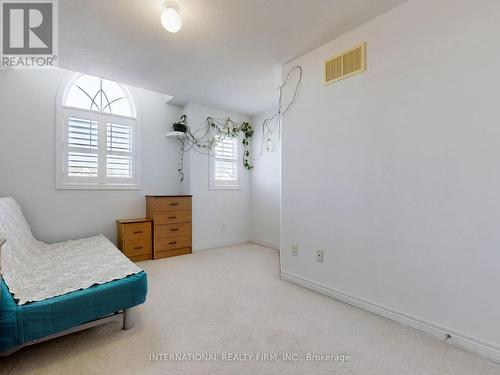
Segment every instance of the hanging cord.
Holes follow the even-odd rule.
[[[257,161],[264,152],[265,147],[267,150],[267,145],[272,141],[272,137],[277,129],[281,140],[281,128],[283,116],[288,112],[295,102],[297,98],[299,89],[302,81],[303,70],[301,66],[293,66],[288,72],[282,84],[278,87],[279,93],[277,110],[273,116],[264,120],[262,124],[262,137],[259,155],[254,161]],[[288,104],[283,109],[283,91],[288,84],[294,72],[298,72],[298,78],[294,89],[292,98]]]

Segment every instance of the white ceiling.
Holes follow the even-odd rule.
[[[213,106],[252,116],[269,109],[274,105],[275,92],[273,72],[276,66],[313,49],[405,1],[401,0],[178,0],[184,25],[178,34],[167,33],[159,23],[163,0],[59,0],[60,67],[66,68],[111,79],[174,96],[173,103],[181,105],[191,102]]]

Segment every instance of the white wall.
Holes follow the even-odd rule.
[[[177,147],[164,137],[166,130],[180,116],[180,108],[165,104],[165,96],[149,91],[134,88],[130,89],[142,116],[143,134],[142,191],[55,190],[55,124],[56,97],[59,85],[64,83],[72,76],[72,72],[59,70],[0,70],[0,196],[12,196],[20,202],[36,237],[43,241],[52,242],[104,233],[112,241],[116,240],[116,218],[143,217],[145,213],[145,194],[178,194],[181,190],[177,176]]]
[[[186,157],[186,182],[183,188],[185,193],[193,194],[193,250],[198,250],[237,243],[247,242],[250,237],[250,195],[249,172],[241,166],[241,190],[209,190],[209,160],[207,155],[191,150]],[[247,117],[195,104],[189,104],[184,107],[184,112],[187,116],[188,125],[194,130],[205,126],[207,116],[219,119],[225,119],[229,117],[236,122],[249,121]]]
[[[285,66],[283,73],[292,65],[299,64],[304,68],[304,79],[297,102],[284,120],[282,147],[282,268],[283,272],[413,317],[452,332],[452,342],[456,335],[471,339],[477,350],[480,342],[500,355],[500,302],[497,291],[500,280],[500,115],[500,49],[496,48],[500,31],[500,3],[496,0],[411,0],[406,3]],[[368,70],[362,74],[325,87],[322,81],[322,65],[324,60],[365,40],[367,44]],[[326,250],[324,264],[314,262],[314,249]],[[300,247],[300,257],[292,257],[289,247],[296,242]]]
[[[256,243],[273,248],[279,249],[280,237],[280,204],[281,172],[281,141],[279,131],[277,128],[272,137],[272,150],[267,152],[265,146],[265,140],[263,146],[263,121],[267,118],[271,118],[274,113],[266,113],[261,115],[253,117],[251,121],[254,130],[254,134],[252,138],[252,155],[255,159],[254,166],[250,173],[251,179],[251,240]],[[270,126],[274,125],[273,121]]]

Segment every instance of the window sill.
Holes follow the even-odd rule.
[[[62,185],[58,184],[56,187],[56,190],[141,190],[141,186],[137,185],[103,185],[81,184],[66,184]]]
[[[209,186],[209,190],[242,190],[244,189],[240,186]]]

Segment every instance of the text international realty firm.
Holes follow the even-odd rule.
[[[264,361],[273,362],[298,362],[302,361],[309,362],[349,362],[351,359],[351,355],[345,353],[341,354],[325,353],[308,353],[303,355],[296,353],[269,353],[265,352],[241,353],[230,353],[150,353],[150,361],[176,361],[199,362],[205,361],[226,362]]]

